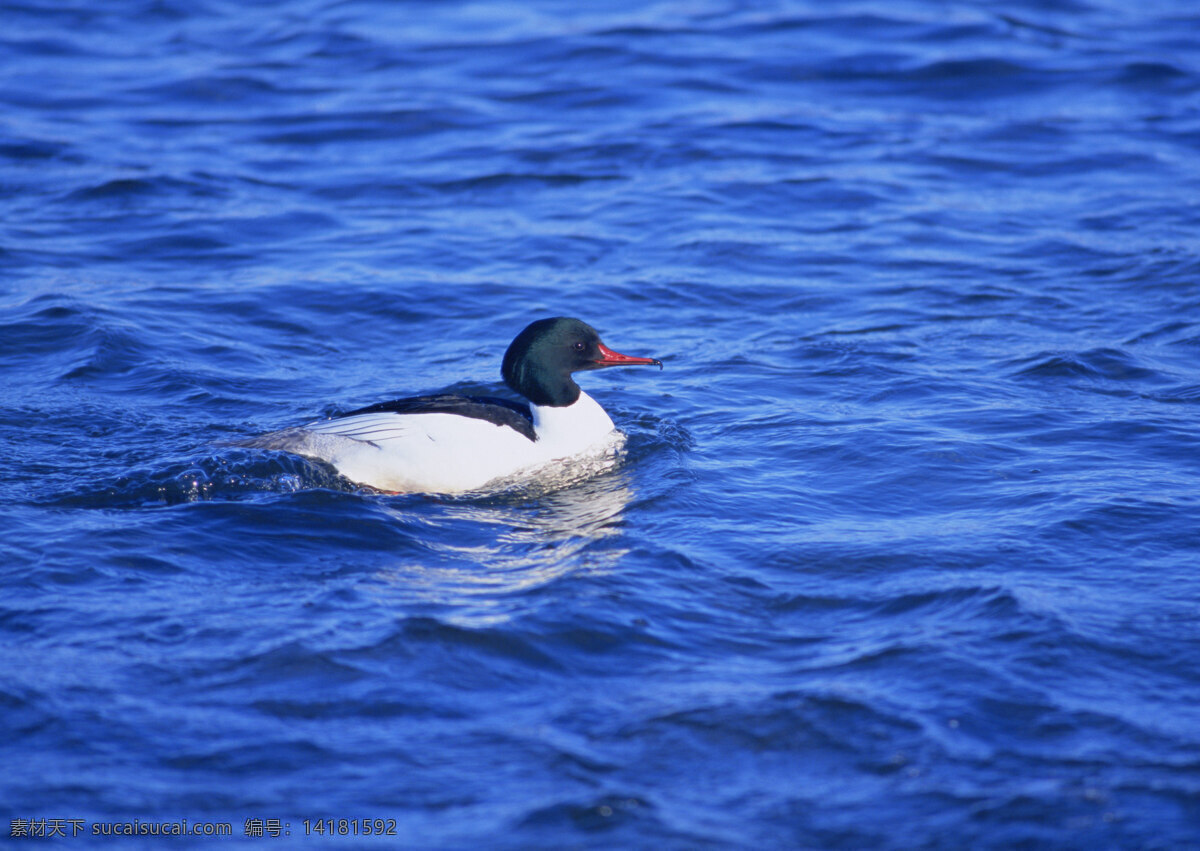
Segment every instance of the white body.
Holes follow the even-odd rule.
[[[251,442],[254,447],[281,450],[328,462],[349,480],[383,490],[397,492],[460,493],[481,490],[489,483],[577,456],[608,452],[623,439],[602,407],[584,392],[573,405],[562,407],[532,405],[533,425],[538,438],[535,442],[510,428],[480,419],[445,413],[369,413],[323,421],[262,436]]]

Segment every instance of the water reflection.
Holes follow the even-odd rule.
[[[618,470],[570,487],[536,494],[510,492],[484,500],[429,503],[420,517],[428,559],[418,560],[408,557],[375,573],[374,592],[395,604],[435,604],[440,619],[476,626],[503,621],[526,607],[522,598],[573,574],[612,571],[629,550],[621,545],[622,515],[635,496],[628,474]],[[411,504],[399,503],[384,509],[412,528],[413,520]]]

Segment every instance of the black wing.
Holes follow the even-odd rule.
[[[401,399],[375,404],[343,414],[336,418],[366,414],[391,412],[402,414],[443,413],[479,419],[501,426],[508,426],[534,442],[537,438],[533,428],[532,414],[528,405],[498,397],[482,397],[453,394],[436,394]]]

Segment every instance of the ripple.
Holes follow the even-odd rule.
[[[1059,353],[1043,352],[1008,363],[1010,368],[1017,368],[1017,375],[1041,379],[1082,378],[1100,381],[1123,382],[1145,382],[1152,383],[1164,381],[1165,377],[1156,370],[1139,364],[1137,358],[1132,354],[1123,350],[1110,348],[1101,348],[1078,352],[1065,352]]]
[[[329,467],[287,454],[273,452],[264,460],[263,453],[231,452],[178,463],[164,467],[135,470],[94,490],[49,497],[48,504],[66,507],[93,508],[138,508],[157,505],[173,505],[202,501],[239,499],[255,495],[293,493],[310,487],[353,493],[357,489]]]

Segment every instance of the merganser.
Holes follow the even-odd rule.
[[[624,439],[602,407],[576,385],[571,373],[613,366],[641,364],[663,366],[658,359],[622,355],[606,347],[593,327],[575,318],[558,317],[535,320],[514,339],[504,355],[501,372],[506,386],[530,401],[531,406],[500,398],[442,394],[413,397],[375,404],[330,419],[267,434],[238,444],[245,447],[280,450],[329,463],[348,480],[380,490],[393,492],[460,493],[482,490],[492,482],[579,456],[602,454],[616,448]]]

